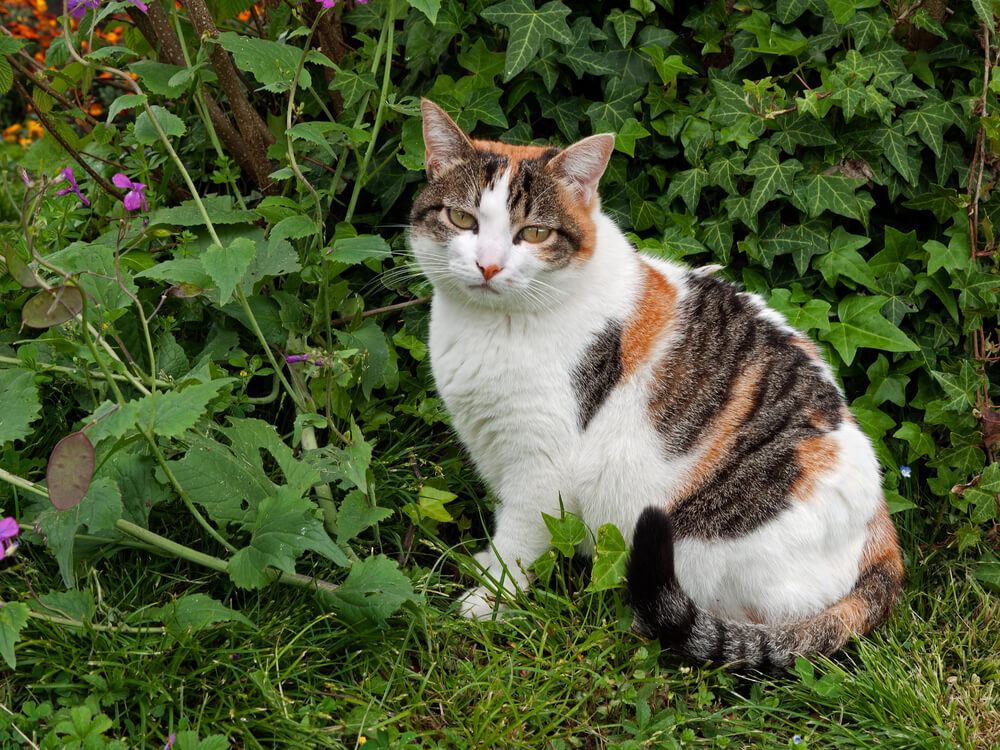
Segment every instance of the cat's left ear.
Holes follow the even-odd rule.
[[[614,148],[615,139],[612,134],[606,133],[587,137],[565,149],[550,161],[547,168],[563,178],[573,187],[582,204],[588,207],[596,196],[599,182],[607,166]]]

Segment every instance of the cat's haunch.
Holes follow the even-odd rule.
[[[441,108],[425,99],[422,106],[428,182],[412,206],[410,244],[420,268],[434,286],[430,332],[432,373],[457,433],[498,500],[492,545],[476,557],[497,587],[481,586],[467,593],[460,606],[471,617],[491,616],[504,593],[528,583],[527,566],[550,547],[542,512],[558,516],[561,504],[592,528],[611,522],[634,544],[628,573],[636,629],[692,660],[712,660],[765,670],[787,666],[797,654],[832,653],[887,618],[902,586],[903,569],[895,532],[881,490],[880,471],[872,446],[851,414],[828,366],[813,343],[755,295],[716,277],[636,252],[619,228],[601,211],[597,188],[615,145],[612,135],[594,135],[564,149],[472,140]]]

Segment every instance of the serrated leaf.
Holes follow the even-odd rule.
[[[573,557],[576,547],[586,539],[586,527],[580,518],[570,513],[565,513],[559,518],[551,516],[543,512],[542,516],[545,524],[551,536],[551,543],[553,547],[566,557]]]
[[[312,87],[312,79],[307,67],[299,65],[303,52],[295,46],[232,32],[219,33],[216,42],[232,54],[237,66],[242,70],[249,71],[266,90],[280,92],[289,89],[298,69],[298,86],[302,91]]]
[[[79,431],[62,438],[53,449],[49,457],[46,470],[46,479],[50,502],[57,510],[67,510],[74,507],[81,502],[89,488],[95,467],[95,454],[94,447],[89,439],[83,432]]]
[[[251,224],[259,218],[256,213],[234,207],[232,197],[227,195],[208,195],[200,199],[212,224]],[[149,226],[163,224],[187,227],[205,225],[204,217],[193,199],[182,203],[178,206],[158,209],[149,215]]]
[[[204,269],[218,288],[220,296],[219,304],[224,305],[229,302],[234,292],[250,265],[256,253],[256,247],[252,240],[245,238],[237,238],[226,248],[213,244],[201,255],[201,262]]]
[[[620,587],[624,579],[628,558],[628,551],[623,536],[614,524],[605,524],[598,528],[594,552],[594,559],[590,582],[587,587],[587,592],[597,592]]]
[[[537,9],[531,0],[506,0],[479,12],[484,20],[505,26],[509,29],[510,36],[505,59],[504,82],[508,82],[527,67],[537,54],[544,40],[551,39],[567,45],[572,43],[573,39],[565,19],[570,13],[570,8],[555,0],[551,0]]]
[[[336,564],[346,567],[349,563],[344,554],[327,535],[322,524],[311,512],[315,506],[309,499],[300,497],[289,488],[281,487],[272,495],[262,500],[244,528],[252,534],[249,544],[235,553],[228,561],[228,570],[233,581],[238,587],[251,589],[262,587],[270,581],[269,567],[288,573],[295,573],[295,561],[302,552],[310,550],[320,553]]]
[[[837,351],[846,364],[852,364],[858,348],[871,348],[893,352],[917,351],[919,347],[897,327],[883,317],[880,311],[887,298],[880,295],[865,296],[857,295],[849,295],[838,304],[838,321],[831,324],[831,329],[820,337],[831,344]]]
[[[352,565],[347,578],[332,595],[337,611],[346,618],[355,622],[367,620],[381,625],[406,602],[420,602],[413,591],[412,584],[396,563],[383,555],[372,555]]]
[[[41,404],[39,400],[33,372],[20,369],[0,369],[0,393],[9,394],[17,394],[17,398],[6,398],[0,411],[0,447],[13,440],[22,440],[31,434],[30,426],[37,418],[41,410]]]
[[[5,602],[0,605],[0,653],[11,670],[16,669],[16,659],[14,647],[19,640],[21,631],[29,619],[29,611],[27,606],[20,602]]]
[[[161,619],[168,632],[175,636],[199,631],[218,623],[238,623],[253,629],[253,623],[243,615],[205,594],[187,594],[159,608],[154,608],[145,615],[144,620]]]
[[[371,505],[364,493],[356,489],[347,494],[338,509],[337,516],[337,542],[342,545],[347,543],[365,529],[379,523],[392,515],[393,511],[388,508]]]
[[[0,56],[0,94],[5,94],[12,88],[13,82],[13,70],[10,64],[5,57]]]
[[[344,448],[334,447],[329,448],[339,474],[338,483],[341,488],[345,489],[356,488],[367,495],[368,491],[367,473],[370,465],[373,451],[371,444],[366,442],[360,428],[353,422],[350,435],[351,443]]]

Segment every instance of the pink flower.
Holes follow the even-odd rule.
[[[56,196],[61,196],[70,192],[75,192],[84,206],[89,206],[90,202],[81,192],[76,182],[72,168],[67,167],[60,171],[62,176],[69,184],[69,187],[63,188],[56,192]]]
[[[115,186],[124,189],[128,190],[123,200],[124,208],[129,212],[137,210],[141,207],[143,211],[148,211],[148,207],[144,193],[145,184],[131,181],[128,177],[121,173],[118,173],[113,176],[112,181]]]
[[[15,552],[18,547],[18,543],[12,540],[19,534],[19,527],[17,521],[12,517],[5,517],[0,522],[0,546],[2,546],[2,551],[0,551],[0,559],[11,557]]]

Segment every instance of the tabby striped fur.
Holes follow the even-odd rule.
[[[722,661],[765,670],[785,666],[798,654],[832,653],[888,616],[904,577],[896,537],[880,488],[880,471],[871,445],[851,415],[829,369],[814,345],[757,297],[708,274],[638,253],[601,209],[596,189],[614,145],[612,135],[591,136],[564,150],[471,140],[439,107],[422,102],[428,183],[412,209],[410,243],[418,264],[434,286],[430,335],[431,368],[456,430],[498,501],[492,545],[477,556],[492,582],[469,591],[460,604],[466,616],[492,617],[498,597],[528,583],[527,566],[549,548],[550,538],[539,513],[560,514],[560,503],[593,529],[611,521],[634,543],[628,574],[637,630],[692,659]]]

